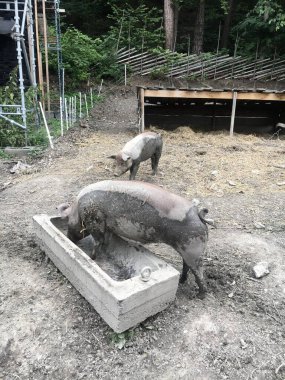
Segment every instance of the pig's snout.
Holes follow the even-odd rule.
[[[117,177],[118,177],[122,175],[126,172],[127,172],[128,168],[124,167],[119,167],[117,166],[114,171],[114,175]]]

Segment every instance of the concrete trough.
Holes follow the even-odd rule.
[[[149,317],[165,309],[175,298],[178,285],[179,275],[178,271],[141,245],[114,236],[105,255],[96,257],[96,262],[89,257],[93,244],[92,237],[88,236],[76,245],[67,238],[66,233],[67,227],[60,218],[42,214],[33,216],[34,228],[40,246],[63,274],[72,284],[88,301],[115,332],[120,333],[134,326]]]

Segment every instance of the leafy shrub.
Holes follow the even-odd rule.
[[[93,39],[80,31],[73,27],[69,27],[62,35],[61,43],[62,47],[62,57],[66,75],[66,83],[69,87],[74,88],[84,82],[88,81],[91,78],[109,78],[116,79],[121,75],[122,71],[116,63],[112,46],[108,46],[109,41],[103,41],[99,39]],[[56,53],[50,53],[49,64],[51,69],[56,72],[57,70],[57,58]],[[52,34],[55,32],[51,29],[50,33]]]
[[[69,27],[62,35],[61,43],[62,49],[62,55],[65,71],[66,69],[66,74],[71,76],[73,80],[78,82],[85,81],[89,78],[90,68],[94,63],[100,59],[100,55],[97,50],[97,45],[96,40],[94,40],[73,27]],[[57,58],[56,53],[50,54],[50,67],[56,71],[57,69]],[[52,29],[50,33],[53,33]]]
[[[166,67],[159,67],[161,68],[156,68],[151,71],[150,74],[150,78],[154,80],[161,80],[165,79],[169,71],[170,70]]]

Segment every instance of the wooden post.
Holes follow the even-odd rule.
[[[37,1],[35,1],[34,4],[35,21],[36,41],[37,60],[38,74],[39,89],[40,89],[42,96],[42,102],[44,109],[45,107],[44,90],[43,83],[42,64],[41,54],[39,40],[39,35],[38,16],[37,5]]]
[[[142,87],[140,90],[140,102],[141,116],[141,120],[140,131],[141,133],[144,132],[145,127],[144,112],[144,90]]]
[[[234,127],[235,115],[236,107],[237,93],[235,90],[233,93],[233,97],[232,110],[231,116],[230,133],[231,138],[233,135]]]
[[[101,82],[98,93],[98,95],[99,97],[102,89],[103,82],[103,79],[102,78]]]
[[[44,41],[45,57],[46,75],[46,79],[47,99],[47,104],[48,112],[50,115],[50,97],[49,80],[49,76],[48,57],[48,51],[47,32],[47,24],[46,15],[45,0],[42,0],[43,16],[44,37]]]
[[[90,116],[89,115],[88,108],[87,97],[85,93],[84,96],[85,101],[86,113],[86,117]]]
[[[30,70],[31,74],[32,82],[33,87],[36,87],[35,67],[35,62],[33,41],[32,28],[32,22],[30,14],[30,8],[29,11],[27,13],[27,22],[28,40],[29,54]]]

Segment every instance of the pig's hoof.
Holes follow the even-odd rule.
[[[179,281],[180,284],[182,284],[186,282],[187,278],[187,276],[180,276]]]
[[[205,299],[207,293],[204,289],[203,291],[199,291],[198,295],[197,296],[198,298],[202,300]]]

